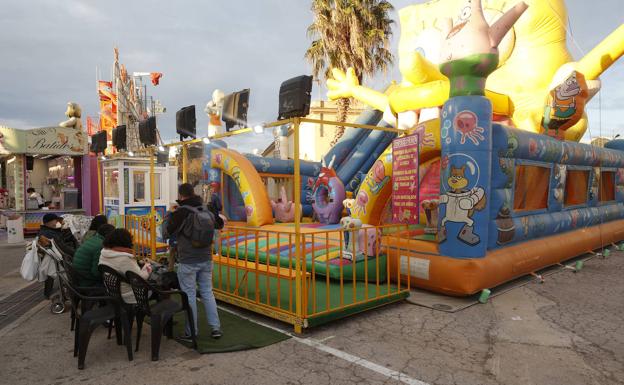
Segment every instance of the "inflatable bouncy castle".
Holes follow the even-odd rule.
[[[528,0],[517,2],[498,0],[434,0],[400,9],[399,67],[403,79],[381,92],[361,85],[352,69],[333,69],[327,95],[333,99],[352,97],[370,106],[355,122],[361,125],[397,128],[389,131],[350,127],[320,162],[300,161],[300,202],[288,199],[285,194],[272,204],[262,178],[291,176],[295,173],[293,160],[246,156],[214,144],[206,145],[205,169],[221,173],[225,186],[230,185],[237,196],[223,201],[236,202],[244,227],[275,232],[287,231],[294,214],[292,202],[301,205],[301,216],[307,219],[306,230],[325,229],[326,241],[303,243],[302,255],[311,274],[334,279],[365,280],[374,275],[379,283],[387,279],[454,295],[469,295],[624,239],[624,146],[613,142],[602,148],[579,143],[588,126],[585,104],[600,90],[599,76],[624,53],[624,26],[620,26],[580,60],[574,61],[566,46],[567,12],[563,0]],[[292,260],[291,237],[259,240],[257,234],[240,235],[240,231],[221,243],[225,252],[272,265],[290,266]],[[397,173],[396,140],[416,138],[417,152],[409,169]],[[391,235],[382,226],[404,222],[408,231]],[[406,188],[413,192],[400,210],[396,199],[398,191]],[[405,183],[405,175],[414,179]]]
[[[431,210],[424,210],[434,198],[438,233],[435,242],[401,238],[388,259],[392,265],[404,264],[402,259],[411,258],[415,269],[400,273],[415,285],[454,295],[470,294],[623,239],[624,216],[621,193],[624,153],[577,143],[587,128],[586,103],[600,88],[599,75],[621,56],[624,49],[624,26],[619,27],[581,60],[574,62],[566,47],[566,9],[563,1],[529,0],[522,2],[463,0],[437,0],[404,8],[399,12],[402,30],[399,46],[399,65],[404,80],[390,92],[381,93],[358,84],[351,71],[333,70],[334,78],[328,82],[330,98],[355,97],[383,113],[387,122],[398,121],[399,128],[419,135],[420,201],[423,222],[432,218]],[[380,167],[369,172],[359,188],[353,217],[369,224],[380,224],[392,193],[391,184],[379,186]],[[388,150],[378,158],[384,177],[392,178],[392,152]]]

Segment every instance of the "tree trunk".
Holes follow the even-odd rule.
[[[351,102],[351,98],[342,98],[337,101],[338,106],[337,107],[337,122],[346,122],[347,120],[349,108]],[[343,135],[345,130],[345,126],[338,126],[334,137],[331,143],[330,142],[330,147],[333,147]]]

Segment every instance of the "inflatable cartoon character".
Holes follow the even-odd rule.
[[[81,113],[81,108],[78,104],[70,101],[67,105],[67,109],[65,114],[69,119],[65,121],[59,123],[59,126],[63,127],[74,128],[82,132]]]
[[[346,197],[344,185],[337,175],[334,169],[332,168],[335,157],[333,157],[328,166],[325,166],[325,162],[323,158],[321,171],[314,185],[312,196],[313,196],[312,206],[320,222],[324,224],[336,224],[340,221],[340,217],[343,209],[342,203]]]
[[[573,71],[570,75],[563,83],[556,86],[549,94],[549,99],[544,111],[544,115],[542,121],[542,127],[546,130],[564,131],[573,124],[580,119],[583,113],[588,95],[588,87],[584,77],[581,73]]]
[[[424,113],[431,109],[435,111],[448,99],[451,88],[464,90],[483,89],[486,97],[492,101],[495,118],[521,129],[538,133],[543,132],[541,124],[549,92],[557,85],[562,84],[574,70],[584,75],[588,86],[588,100],[600,90],[599,76],[624,53],[624,24],[580,60],[574,63],[567,44],[567,11],[563,0],[523,0],[529,7],[524,12],[525,4],[499,0],[488,0],[481,11],[481,0],[434,0],[428,2],[412,5],[399,10],[401,29],[398,51],[401,82],[386,94],[361,86],[353,70],[332,69],[333,78],[327,81],[330,99],[352,97],[389,115],[385,120],[390,123],[395,123],[394,115],[398,115],[399,128],[413,128],[408,124],[402,124],[402,116],[417,113],[419,123],[433,117]],[[587,127],[587,116],[581,112],[577,121],[571,120],[565,135],[567,140],[580,140]],[[459,59],[468,59],[446,67],[453,73],[451,80],[440,71],[439,64]],[[460,38],[470,43],[463,47],[459,44],[450,49],[451,42]],[[473,73],[465,67],[475,64],[476,77],[459,75]],[[448,16],[457,14],[451,28]],[[486,82],[483,75],[493,70]],[[497,59],[493,55],[498,44]],[[475,46],[485,48],[476,51]],[[474,38],[467,33],[475,32]]]
[[[344,217],[340,219],[340,225],[344,232],[344,240],[343,258],[350,260],[358,260],[364,257],[360,252],[359,241],[359,231],[362,226],[362,222],[358,219],[353,218],[349,217]],[[354,235],[351,238],[351,232]]]
[[[289,222],[293,222],[295,218],[295,206],[294,202],[288,200],[287,197],[285,187],[281,185],[280,193],[280,197],[277,201],[271,200],[271,205],[273,209],[275,215],[275,219],[280,222],[286,223]]]
[[[369,182],[369,186],[371,193],[376,194],[381,190],[390,179],[389,177],[385,175],[385,167],[382,161],[378,159],[374,164],[370,172],[371,178],[366,178]]]
[[[214,89],[212,96],[212,100],[208,102],[204,110],[209,117],[208,132],[208,136],[212,137],[218,134],[222,134],[224,132],[221,121],[221,116],[225,94],[220,89]]]
[[[464,223],[457,237],[461,241],[472,246],[480,243],[480,237],[473,232],[473,221],[471,218],[475,210],[482,210],[485,206],[485,192],[483,188],[479,187],[475,187],[469,190],[465,190],[469,182],[465,175],[466,164],[460,167],[451,166],[450,176],[447,180],[448,185],[452,190],[440,196],[440,204],[446,204],[446,214],[441,223],[440,235],[439,242],[446,240],[446,222]]]
[[[520,2],[511,8],[490,26],[485,18],[480,0],[468,0],[461,10],[458,22],[453,25],[452,19],[445,19],[442,33],[446,35],[442,46],[440,71],[450,79],[450,97],[466,95],[485,95],[485,88],[486,78],[497,68],[499,61],[499,55],[498,46],[513,25],[528,7],[524,2]]]
[[[373,226],[364,223],[359,231],[359,235],[358,239],[359,243],[359,251],[365,256],[372,257],[376,256],[380,249],[381,231],[380,229]]]

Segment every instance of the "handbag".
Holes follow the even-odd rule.
[[[20,272],[22,278],[28,281],[33,281],[38,277],[39,267],[39,257],[37,251],[37,242],[35,239],[27,248],[26,253],[22,261]]]

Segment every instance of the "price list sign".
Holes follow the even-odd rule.
[[[418,171],[419,167],[418,150],[419,137],[418,134],[410,134],[393,140],[392,147],[393,170],[392,181],[392,210],[393,222],[400,223],[417,224],[419,221],[419,198]]]

